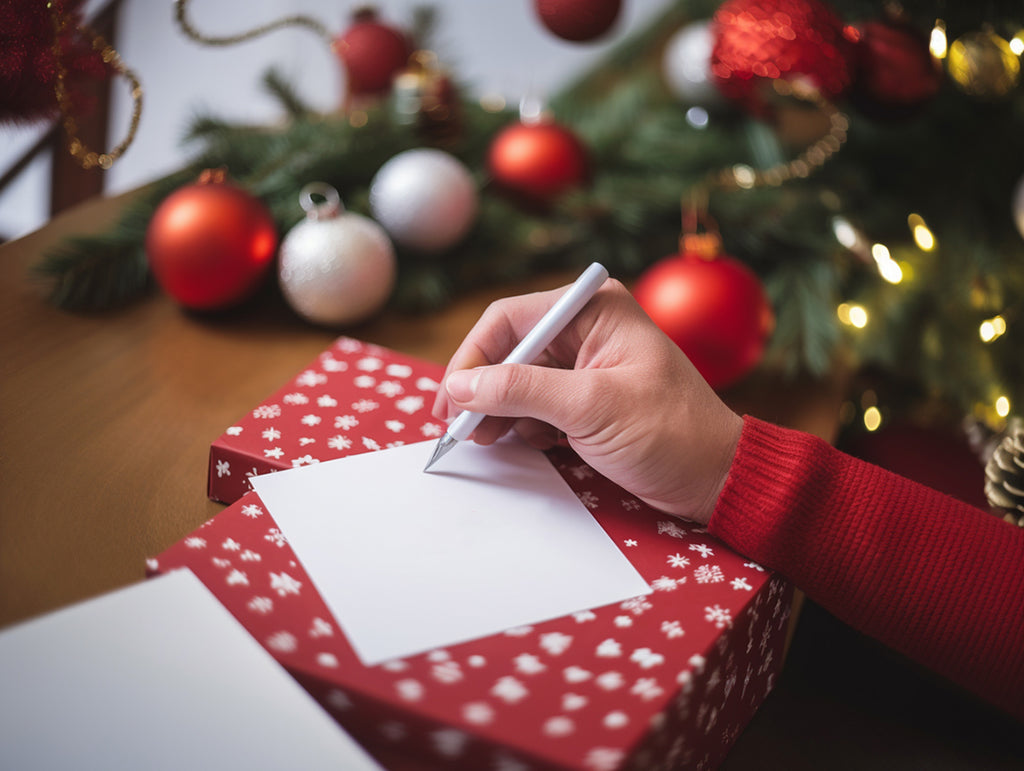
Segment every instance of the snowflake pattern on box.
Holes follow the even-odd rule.
[[[429,414],[444,369],[386,349],[343,336],[287,384],[232,425],[212,444],[209,463],[208,496],[229,504],[251,490],[251,476],[410,443],[435,439],[442,435],[445,427]]]
[[[186,567],[192,570],[265,648],[360,742],[389,754],[404,754],[438,768],[609,771],[632,769],[709,768],[718,764],[774,683],[780,665],[792,594],[784,580],[728,550],[700,528],[658,513],[589,468],[569,449],[548,454],[560,474],[654,590],[651,594],[377,666],[364,667],[260,499],[251,492],[148,564],[150,574]],[[293,407],[295,437],[303,433],[302,415],[319,414],[329,433],[354,440],[334,457],[368,450],[363,437],[383,446],[388,433],[401,435],[415,425],[403,410],[426,407],[396,401],[414,395],[429,401],[440,374],[434,367],[342,338],[299,378],[237,425],[262,441],[280,443],[283,437],[263,430],[287,433],[280,417]],[[388,414],[364,434],[365,420],[386,406]],[[402,393],[393,384],[378,392],[381,381],[404,384]],[[290,467],[292,459],[283,456],[277,467]],[[250,469],[255,462],[250,456],[240,467]]]

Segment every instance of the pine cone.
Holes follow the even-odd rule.
[[[1005,435],[994,451],[985,468],[985,493],[990,504],[1001,512],[1005,520],[1024,527],[1024,425],[1016,420],[1007,430]]]

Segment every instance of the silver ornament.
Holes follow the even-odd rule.
[[[431,253],[443,251],[455,245],[464,237],[474,222],[478,206],[478,192],[471,173],[458,159],[439,149],[419,148],[399,153],[384,164],[370,183],[370,204],[372,215],[396,242],[417,251]]]
[[[343,210],[336,189],[322,183],[312,183],[301,190],[300,203],[307,214],[306,218],[287,233],[280,246],[278,275],[281,288],[287,302],[299,315],[312,322],[327,326],[342,326],[364,320],[380,309],[388,299],[395,282],[397,267],[393,247],[384,230],[369,218]],[[313,196],[323,197],[323,202],[314,203]]]
[[[664,50],[662,60],[662,72],[669,89],[674,96],[688,103],[706,106],[712,106],[722,101],[722,96],[711,80],[710,63],[714,40],[710,21],[702,21],[685,25],[670,38]]]

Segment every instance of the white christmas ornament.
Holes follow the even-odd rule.
[[[710,79],[710,62],[714,41],[710,21],[700,21],[684,26],[670,38],[663,53],[662,68],[665,81],[673,95],[689,103],[706,106],[721,102],[721,95]]]
[[[463,238],[473,223],[478,207],[478,192],[471,173],[458,159],[441,150],[420,148],[399,153],[384,164],[373,178],[370,188],[370,205],[373,216],[387,231],[396,242],[418,251],[430,253],[442,251],[453,246]]]
[[[340,326],[364,320],[382,307],[389,297],[396,278],[397,266],[392,244],[381,227],[369,218],[343,210],[336,189],[321,183],[312,183],[301,190],[300,202],[308,217],[290,230],[281,243],[279,255],[279,282],[286,300],[297,313],[309,321],[327,326]],[[313,195],[323,197],[322,203],[313,202]]]

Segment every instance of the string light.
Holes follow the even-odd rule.
[[[946,58],[948,47],[944,20],[937,19],[930,36],[929,49],[933,56],[938,59]]]
[[[990,319],[984,320],[979,327],[979,335],[982,341],[986,343],[990,343],[1005,333],[1007,328],[1005,319],[1002,316],[998,315]]]
[[[868,431],[875,431],[880,427],[882,420],[881,411],[875,406],[871,406],[866,409],[863,416],[864,425]]]
[[[899,264],[893,260],[887,247],[879,243],[875,243],[871,249],[871,253],[876,263],[879,273],[883,279],[893,284],[899,284],[903,279],[903,272]]]
[[[1002,418],[1006,418],[1010,413],[1010,400],[1004,395],[1000,395],[995,402],[995,412]]]
[[[908,226],[910,227],[913,238],[919,249],[926,252],[934,251],[936,245],[936,241],[934,235],[928,227],[923,218],[915,213],[908,215]]]
[[[865,308],[859,304],[842,303],[837,308],[837,315],[841,323],[860,329],[865,327],[868,322],[868,314]]]
[[[1010,49],[1015,55],[1020,56],[1024,53],[1024,29],[1015,35],[1009,42]]]

